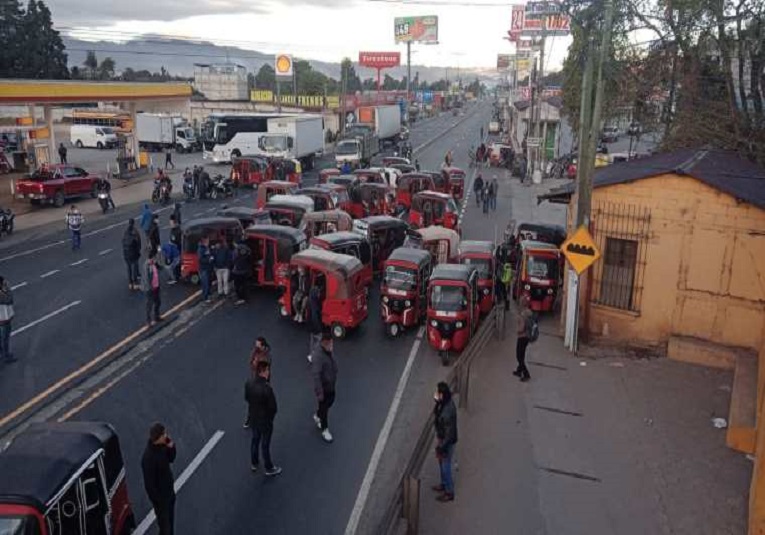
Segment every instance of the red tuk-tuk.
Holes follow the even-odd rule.
[[[47,422],[34,424],[16,436],[0,457],[0,533],[11,535],[125,535],[134,531],[136,524],[128,493],[124,463],[117,434],[110,424],[98,422],[71,422],[57,423]]]
[[[432,257],[428,251],[402,247],[394,250],[385,262],[381,290],[381,315],[389,336],[396,337],[407,327],[419,325],[426,315],[427,305],[426,295],[428,282],[433,268]]]
[[[389,257],[393,250],[403,245],[406,239],[408,226],[403,220],[387,215],[378,215],[354,220],[354,231],[359,233],[367,238],[372,246],[373,264],[373,269],[375,273],[379,272],[382,268],[384,262]]]
[[[242,156],[233,159],[230,177],[236,187],[245,186],[256,186],[270,179],[267,172],[269,168],[269,162],[267,158],[262,156]]]
[[[302,195],[274,195],[265,205],[264,210],[268,212],[273,222],[279,225],[290,226],[294,228],[302,228],[302,219],[305,213],[313,212],[314,202],[312,198]]]
[[[448,189],[447,193],[451,193],[454,199],[458,201],[462,199],[464,195],[465,182],[466,178],[466,174],[464,170],[454,167],[444,168],[443,173],[444,177],[448,184]]]
[[[290,259],[295,254],[306,248],[306,237],[300,230],[280,225],[265,224],[251,226],[245,230],[244,238],[252,253],[253,265],[253,274],[255,285],[263,287],[283,287],[287,286]]]
[[[257,191],[256,208],[263,208],[271,197],[275,195],[291,195],[300,188],[298,184],[285,181],[268,181],[259,185]]]
[[[243,233],[242,225],[238,219],[223,217],[210,217],[190,220],[182,225],[181,276],[195,284],[199,284],[199,265],[198,250],[199,242],[205,237],[209,238],[211,247],[222,242],[232,243],[240,239]]]
[[[421,174],[426,174],[430,175],[433,180],[434,184],[434,191],[445,193],[451,195],[451,190],[449,182],[448,177],[442,172],[420,171]]]
[[[243,206],[227,207],[225,206],[216,212],[217,217],[233,218],[238,219],[243,227],[245,229],[254,224],[270,224],[271,222],[270,214],[266,211],[262,210],[258,210]]]
[[[380,159],[382,167],[391,167],[396,164],[401,164],[410,165],[411,163],[409,159],[403,157],[397,156],[384,156]]]
[[[432,178],[429,174],[417,173],[408,173],[401,176],[398,180],[396,188],[396,203],[401,207],[408,209],[411,207],[411,202],[412,198],[416,193],[427,190],[434,191],[435,185]]]
[[[316,185],[318,186],[302,188],[294,193],[297,195],[303,195],[311,198],[314,203],[314,211],[318,212],[326,210],[333,210],[339,208],[340,199],[335,189],[327,185]]]
[[[398,170],[403,174],[413,173],[417,171],[416,166],[411,164],[401,163],[394,163],[389,165],[390,167]]]
[[[383,184],[387,185],[387,182],[382,171],[378,169],[358,169],[353,172],[354,175],[358,177],[361,183],[372,183]]]
[[[330,251],[335,253],[348,255],[357,258],[362,264],[362,284],[367,287],[371,286],[373,280],[373,276],[371,246],[368,240],[363,236],[356,232],[344,231],[340,231],[312,237],[309,244],[311,249],[321,249]]]
[[[362,183],[351,191],[349,214],[356,219],[372,216],[391,214],[395,207],[392,192],[389,187],[383,184],[373,183]]]
[[[339,175],[335,176],[330,176],[327,181],[327,185],[335,185],[344,187],[349,193],[352,188],[357,186],[361,183],[357,176],[353,175]]]
[[[554,309],[561,281],[561,253],[558,247],[553,244],[543,242],[526,240],[520,243],[520,254],[515,265],[515,276],[513,282],[513,297],[528,296],[531,310],[539,312],[548,312]]]
[[[438,226],[432,226],[413,230],[407,240],[407,246],[428,250],[433,257],[435,263],[439,264],[453,262],[457,259],[460,240],[459,234],[453,230]]]
[[[494,244],[490,241],[485,241],[465,240],[460,243],[458,260],[460,264],[466,265],[475,269],[478,277],[477,283],[478,285],[480,310],[482,314],[487,314],[493,306],[495,301],[494,287],[496,268],[496,259],[494,253]]]
[[[299,306],[304,310],[310,288],[318,284],[322,295],[322,324],[330,327],[334,338],[343,338],[348,330],[356,327],[362,323],[368,315],[367,292],[363,282],[363,266],[357,258],[324,250],[310,249],[293,255],[290,262],[290,277],[284,292],[279,299],[279,308],[281,316],[294,318]]]
[[[339,176],[341,173],[339,169],[333,168],[326,168],[328,169],[323,169],[319,171],[319,178],[318,182],[321,184],[328,183],[330,178],[334,176]]]
[[[303,229],[306,236],[309,240],[313,237],[334,232],[349,231],[353,230],[353,224],[351,216],[345,211],[337,209],[318,212],[314,212],[308,213],[303,216]]]
[[[413,196],[409,213],[409,224],[415,228],[427,227],[435,225],[459,231],[458,223],[459,219],[458,208],[450,194],[432,191],[425,191],[417,193]]]
[[[467,346],[475,331],[480,319],[480,311],[478,299],[477,274],[473,268],[458,264],[440,264],[434,268],[428,287],[427,334],[429,344],[439,352],[443,365],[448,365],[451,351],[461,351]]]
[[[274,178],[275,180],[291,182],[297,184],[302,184],[302,167],[299,161],[297,160],[285,158],[270,158],[269,163],[270,168],[268,172],[270,177]]]

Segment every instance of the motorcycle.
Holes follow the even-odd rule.
[[[15,215],[11,209],[4,209],[0,208],[0,235],[5,234],[12,235],[14,228],[14,223]]]
[[[183,192],[185,196],[187,201],[189,201],[195,198],[195,191],[193,181],[189,180],[184,180],[183,187]]]
[[[213,178],[211,182],[209,195],[211,199],[215,200],[219,197],[231,197],[234,193],[233,181],[229,178],[219,174]]]
[[[167,206],[170,201],[170,188],[167,184],[163,183],[155,182],[155,186],[152,195],[152,202],[156,204],[160,204],[163,206]]]
[[[102,210],[103,215],[104,213],[105,215],[109,208],[109,194],[104,191],[100,191],[97,196],[99,204]]]

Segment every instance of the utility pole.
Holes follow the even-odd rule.
[[[282,112],[281,91],[281,83],[279,79],[278,74],[275,79],[276,86],[277,92],[277,110],[280,115]]]
[[[594,53],[595,49],[590,30],[586,27],[585,31],[587,44],[585,68],[582,79],[580,110],[579,140],[577,174],[577,198],[576,227],[589,223],[591,205],[592,179],[588,171],[588,166],[584,163],[590,159],[588,135],[591,129],[592,111],[592,85],[594,66]]]
[[[346,86],[347,88],[346,63],[344,59],[341,65],[341,85],[340,89],[341,107],[340,132],[343,133],[345,132],[346,115]]]
[[[407,82],[406,86],[407,96],[407,114],[408,112],[408,107],[410,102],[411,80],[411,41],[407,41],[406,45],[407,47]]]
[[[529,139],[536,136],[535,113],[536,87],[536,80],[537,70],[536,57],[533,64],[532,70],[529,76],[529,88],[530,104],[525,139],[526,137],[526,175],[524,178],[524,184],[527,178],[530,182],[533,177],[533,173],[535,168],[534,164],[535,160],[532,156],[532,144]]]
[[[545,155],[545,139],[543,139],[542,118],[544,81],[543,80],[544,74],[544,67],[546,40],[546,35],[547,15],[543,15],[543,20],[541,41],[540,54],[540,60],[536,83],[539,101],[537,109],[536,128],[535,136],[541,140],[537,150],[538,167],[542,173],[544,167]]]

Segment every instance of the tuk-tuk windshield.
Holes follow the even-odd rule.
[[[526,269],[529,277],[544,279],[550,279],[557,280],[558,276],[559,262],[556,258],[541,256],[528,256],[527,261]]]
[[[19,535],[40,535],[39,524],[34,516],[30,515],[11,515],[9,516],[0,516],[0,534]]]
[[[398,266],[387,266],[384,275],[384,284],[393,289],[410,291],[415,289],[416,285],[416,272],[414,269],[410,269]]]
[[[465,258],[462,260],[462,264],[473,267],[475,268],[478,274],[478,278],[483,280],[492,278],[491,267],[491,260],[486,258]]]
[[[458,286],[449,286],[433,285],[430,290],[430,298],[431,308],[441,311],[453,312],[465,310],[467,306],[467,300],[465,292],[465,288]]]

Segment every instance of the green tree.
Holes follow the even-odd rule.
[[[23,38],[23,33],[21,29],[21,23],[23,14],[18,2],[14,0],[4,0],[0,2],[0,77],[7,78],[17,77],[17,73],[19,69],[20,52]]]
[[[101,61],[98,67],[98,75],[97,77],[101,80],[110,80],[114,78],[115,71],[116,65],[115,61],[111,57],[107,57]]]
[[[346,57],[341,61],[341,70],[346,81],[346,94],[351,94],[362,90],[362,84],[360,78],[356,72],[351,59]]]
[[[255,77],[255,88],[263,90],[268,90],[275,91],[275,72],[273,67],[269,64],[265,62],[261,67]]]
[[[27,9],[23,11],[18,0],[1,0],[0,5],[0,77],[7,77],[39,79],[43,78],[54,79],[67,78],[69,74],[65,48],[58,32],[54,30],[50,11],[42,1],[30,0],[27,5]]]
[[[383,80],[382,86],[383,90],[389,91],[398,89],[400,82],[388,74],[385,74]]]
[[[99,63],[96,54],[94,50],[89,50],[86,54],[86,58],[83,62],[83,66],[85,67],[85,71],[90,79],[95,79]]]

